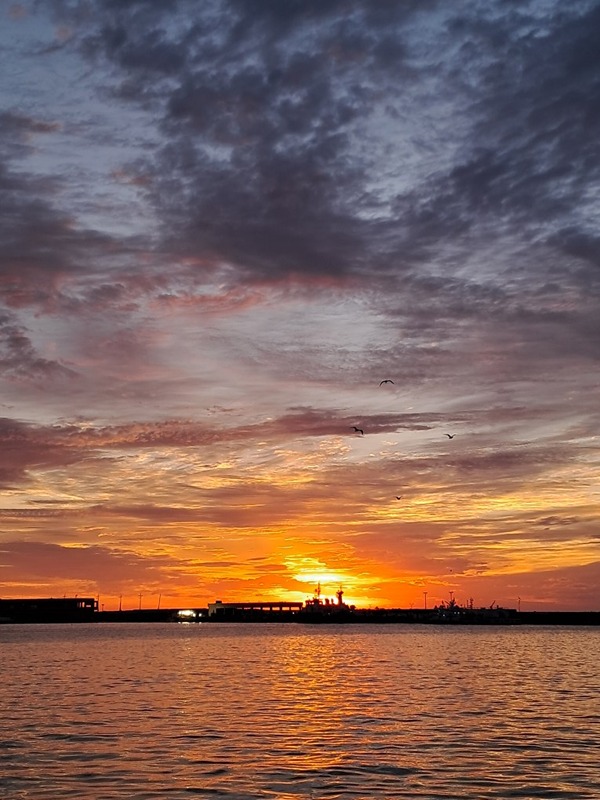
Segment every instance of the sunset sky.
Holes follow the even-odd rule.
[[[449,600],[535,609],[600,609],[600,10],[597,0],[397,0],[44,0],[0,5],[0,597],[98,595],[104,608],[175,606],[237,600],[306,600],[320,580],[325,597],[343,586],[346,601],[361,606],[414,607]]]

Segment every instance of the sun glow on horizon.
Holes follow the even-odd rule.
[[[331,584],[335,584],[339,586],[348,577],[338,572],[316,572],[312,573],[300,573],[293,576],[294,579],[300,582],[314,584],[315,586],[319,583],[322,587]]]

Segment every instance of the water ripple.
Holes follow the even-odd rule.
[[[195,796],[233,800],[365,800],[373,798],[403,798],[435,800],[594,799],[600,798],[600,773],[596,764],[600,745],[597,665],[600,661],[600,631],[589,629],[434,630],[426,626],[367,626],[317,630],[285,625],[0,626],[4,678],[0,686],[0,713],[2,718],[0,800],[181,800]]]

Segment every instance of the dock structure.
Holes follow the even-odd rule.
[[[274,601],[253,601],[224,603],[220,599],[208,604],[208,617],[212,621],[219,619],[255,619],[263,621],[271,615],[278,620],[288,619],[293,617],[301,611],[304,605],[302,602]]]

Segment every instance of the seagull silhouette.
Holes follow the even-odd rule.
[[[382,380],[379,385],[380,386],[384,384],[389,383],[394,384],[394,381],[389,379],[384,379],[386,380]]]
[[[352,426],[354,431],[359,433],[362,435],[364,435],[364,431],[361,429],[355,426]]]
[[[451,435],[447,433],[445,434],[449,439],[453,439],[454,437],[454,435]]]
[[[396,496],[396,499],[399,500],[403,497],[401,496]]]

